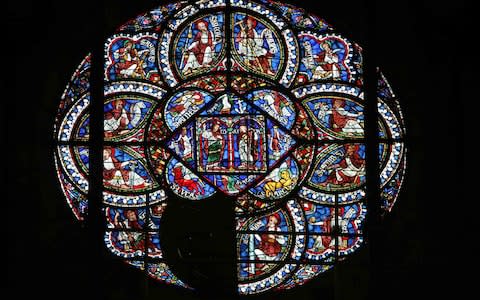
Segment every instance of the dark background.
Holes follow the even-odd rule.
[[[454,289],[458,298],[467,290],[456,286],[464,271],[451,266],[469,264],[475,255],[473,241],[465,233],[475,223],[468,213],[471,208],[468,203],[463,165],[465,160],[464,114],[473,100],[464,90],[474,71],[469,62],[477,59],[469,35],[463,32],[473,23],[465,14],[468,9],[463,0],[444,5],[436,1],[384,1],[374,2],[354,1],[287,1],[325,18],[342,34],[361,44],[365,44],[369,12],[376,16],[377,62],[401,99],[407,124],[408,165],[407,178],[398,203],[383,224],[385,238],[378,241],[376,257],[370,257],[368,246],[331,271],[304,286],[281,294],[265,295],[254,299],[374,299],[368,294],[373,288],[386,299],[417,299],[439,297]],[[8,285],[17,300],[32,293],[37,296],[70,299],[85,298],[96,299],[89,280],[95,268],[90,265],[87,232],[76,222],[64,200],[54,172],[52,139],[53,123],[59,99],[72,73],[91,47],[92,38],[96,32],[92,17],[99,1],[30,1],[8,1],[8,42],[1,47],[9,53],[3,56],[9,66],[5,83],[12,96],[3,99],[8,105],[3,114],[6,121],[8,148],[6,178],[9,207],[2,213],[8,217],[8,238],[3,240],[8,249]],[[119,262],[107,262],[108,268],[102,279],[107,299],[198,299],[198,295],[153,282],[146,284],[140,271]],[[156,1],[123,1],[107,1],[106,32],[112,32],[114,28],[140,13],[156,6]],[[368,279],[372,272],[378,275],[375,282]]]

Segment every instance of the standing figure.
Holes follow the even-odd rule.
[[[280,157],[282,146],[280,142],[281,140],[280,134],[278,130],[278,126],[274,124],[273,129],[273,133],[271,139],[271,143],[270,148],[272,149],[275,160],[278,160]]]
[[[218,167],[220,162],[222,153],[223,145],[223,138],[220,132],[220,125],[217,120],[211,124],[211,128],[207,128],[206,123],[204,126],[204,130],[202,134],[202,146],[206,155],[207,166],[205,167],[208,169],[214,167]]]
[[[240,133],[239,134],[239,143],[238,141],[239,149],[241,166],[245,167],[246,166],[255,164],[258,155],[257,151],[258,141],[259,137],[256,131],[252,129],[248,130],[246,125],[241,125],[239,128]]]
[[[308,219],[309,224],[315,226],[320,226],[322,234],[330,233],[331,234],[334,230],[336,222],[335,213],[335,208],[329,208],[329,212],[323,220],[318,220],[313,216]],[[335,240],[329,235],[317,235],[312,246],[313,251],[318,252],[323,252],[328,249],[333,249],[335,246]]]
[[[226,191],[231,192],[237,192],[238,190],[236,186],[236,183],[234,179],[230,177],[225,175],[221,175],[221,180],[222,184],[226,189]]]
[[[240,98],[238,98],[236,102],[237,103],[237,107],[235,107],[235,112],[239,113],[237,114],[242,114],[246,112],[247,112],[247,104]]]
[[[146,184],[146,182],[145,178],[140,175],[136,170],[137,169],[139,165],[138,161],[127,161],[122,163],[122,165],[126,170],[127,168],[128,175],[126,183],[126,187],[135,189],[144,188]]]
[[[332,113],[332,112],[328,104],[324,102],[319,102],[315,104],[313,108],[318,110],[317,114],[317,118],[320,122],[324,124],[328,124],[329,123],[328,118]]]
[[[243,56],[246,64],[259,70],[263,73],[269,75],[275,75],[275,73],[272,69],[271,60],[278,51],[271,29],[266,28],[259,32],[256,31],[257,24],[257,20],[250,16],[248,16],[236,24],[240,26],[240,31],[238,32],[235,40],[238,45],[238,53]],[[268,46],[264,46],[265,42],[267,42]]]
[[[208,22],[204,20],[200,20],[195,23],[195,26],[198,31],[190,44],[186,48],[182,58],[183,69],[182,70],[184,74],[188,74],[200,68],[209,66],[213,59],[214,51],[214,36],[212,32],[208,28]],[[190,39],[192,34],[190,27],[190,31],[186,37]]]
[[[363,128],[357,118],[362,114],[360,113],[353,113],[349,112],[344,108],[345,102],[339,99],[336,99],[333,104],[332,117],[331,122],[331,126],[335,132],[341,131],[345,133],[354,134],[363,134]]]
[[[183,158],[188,161],[192,159],[192,150],[191,137],[188,136],[187,129],[186,127],[183,127],[179,136],[174,142],[174,144],[177,153],[181,153]]]
[[[335,80],[340,78],[340,71],[339,58],[336,53],[341,49],[332,49],[330,44],[326,41],[320,44],[324,51],[319,54],[315,56],[315,63],[316,67],[313,71],[313,80],[322,79],[326,79],[330,78]]]
[[[334,249],[335,245],[335,239],[334,239],[330,236],[317,235],[314,240],[312,247],[312,250],[315,252],[321,253],[328,249]]]

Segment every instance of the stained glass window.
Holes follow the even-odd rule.
[[[176,275],[164,254],[161,234],[162,218],[170,203],[177,201],[203,202],[215,196],[234,203],[235,252],[237,292],[244,295],[292,288],[303,284],[329,269],[362,246],[367,206],[366,174],[365,97],[361,46],[339,34],[324,20],[297,7],[271,0],[200,0],[177,2],[156,8],[127,22],[105,41],[104,83],[103,202],[105,228],[104,243],[111,253],[161,282],[189,289],[196,287]],[[61,99],[54,132],[57,143],[55,157],[59,181],[67,201],[77,219],[82,222],[88,213],[89,121],[91,56],[87,55],[74,73]],[[391,211],[400,191],[405,171],[405,128],[399,102],[385,76],[378,70],[377,104],[380,172],[379,177],[383,214]]]

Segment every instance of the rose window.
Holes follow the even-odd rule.
[[[338,33],[325,21],[298,8],[272,0],[205,0],[193,2],[181,1],[154,9],[122,25],[105,43],[103,141],[103,207],[105,227],[105,244],[111,253],[159,281],[194,290],[195,284],[178,274],[170,262],[161,228],[170,224],[161,219],[177,201],[200,207],[205,201],[229,201],[233,206],[232,219],[233,240],[223,242],[235,245],[236,292],[244,295],[299,286],[328,270],[362,246],[364,222],[367,213],[365,107],[361,47]],[[55,137],[59,141],[55,153],[59,180],[68,203],[77,219],[83,221],[87,213],[89,156],[90,56],[87,56],[75,72],[63,95],[55,127]],[[377,101],[380,174],[380,193],[385,213],[392,209],[402,184],[405,169],[404,124],[398,101],[383,74],[379,73]]]

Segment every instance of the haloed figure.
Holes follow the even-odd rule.
[[[281,139],[280,134],[278,130],[278,126],[274,125],[273,128],[273,133],[271,139],[271,143],[270,148],[271,148],[273,152],[273,156],[277,159],[281,158],[280,157],[282,148],[281,143]]]

